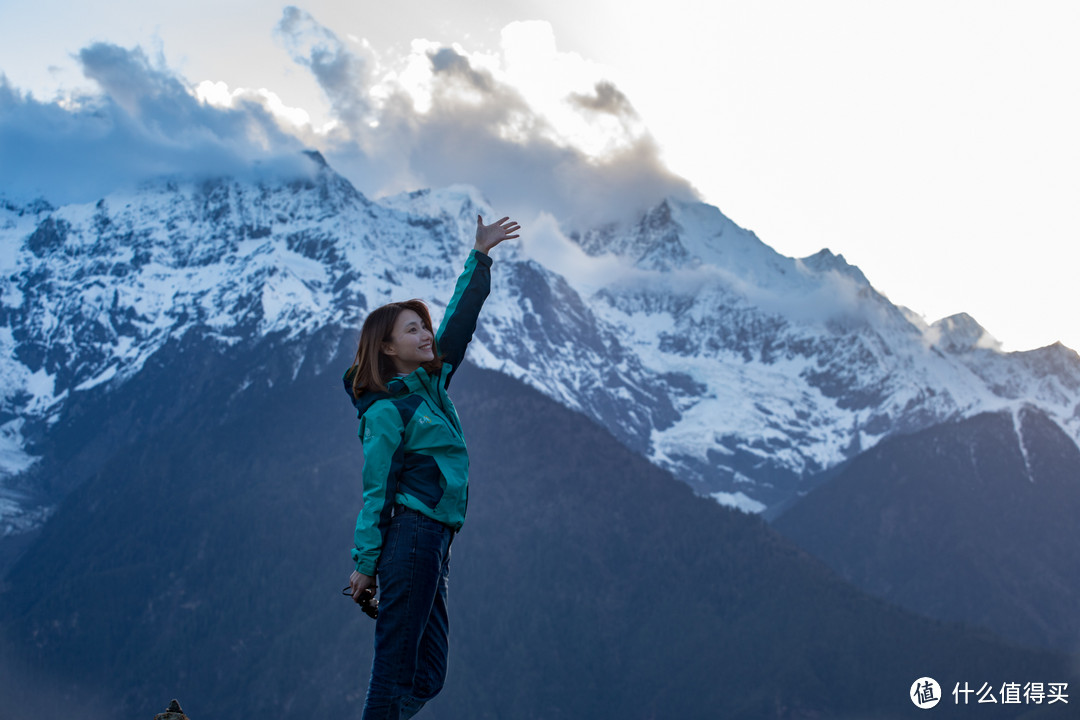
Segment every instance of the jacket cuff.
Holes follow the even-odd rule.
[[[362,558],[359,551],[354,548],[351,552],[352,558],[354,561],[356,571],[362,574],[374,577],[377,571],[376,563],[367,559]]]
[[[474,256],[479,263],[490,268],[493,262],[489,255],[474,248],[470,250],[470,256]]]

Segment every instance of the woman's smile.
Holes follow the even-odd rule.
[[[433,332],[425,325],[421,317],[414,310],[406,309],[401,312],[395,322],[391,337],[383,346],[384,353],[391,357],[398,372],[402,374],[410,374],[423,364],[434,360]]]

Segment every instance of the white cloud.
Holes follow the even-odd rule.
[[[237,101],[247,101],[260,105],[283,125],[301,128],[311,125],[311,118],[308,112],[301,108],[287,106],[277,94],[265,88],[255,90],[240,88],[230,91],[227,84],[222,81],[215,82],[207,80],[199,83],[194,89],[195,96],[202,102],[220,108],[231,109],[237,106]]]
[[[640,123],[624,95],[578,55],[558,52],[550,25],[540,22],[511,24],[505,31],[499,51],[473,54],[459,47],[414,40],[406,57],[380,57],[369,47],[354,49],[301,9],[287,8],[276,31],[296,62],[310,69],[326,93],[340,126],[322,138],[310,138],[365,194],[392,194],[421,187],[441,187],[463,182],[482,188],[497,206],[527,217],[546,210],[566,221],[593,222],[632,215],[668,195],[693,196],[692,187],[662,166],[656,145]]]
[[[45,197],[54,203],[83,202],[97,199],[119,186],[129,185],[150,177],[172,174],[249,176],[253,173],[307,173],[309,165],[299,153],[303,146],[295,136],[282,130],[263,97],[256,102],[248,95],[232,97],[228,108],[201,101],[197,92],[158,59],[153,63],[140,48],[130,50],[99,42],[82,50],[78,55],[84,74],[98,85],[98,93],[70,93],[62,101],[42,102],[15,89],[0,75],[0,147],[4,148],[5,161],[0,164],[0,189],[14,198]],[[212,85],[203,91],[219,101],[227,89]]]
[[[577,289],[587,294],[607,286],[617,279],[648,278],[650,274],[632,267],[628,260],[612,255],[590,256],[563,233],[558,219],[549,213],[542,213],[527,224],[527,229],[519,242],[522,254],[534,260],[548,269],[564,277]]]
[[[62,102],[41,102],[0,80],[0,139],[13,150],[0,170],[0,185],[7,193],[44,194],[55,202],[96,199],[116,187],[156,175],[182,173],[204,175],[243,173],[254,164],[300,168],[299,149],[317,148],[364,193],[374,196],[465,182],[483,189],[497,207],[527,218],[546,211],[566,222],[590,223],[632,215],[668,195],[693,196],[690,185],[664,168],[657,147],[624,94],[605,77],[603,68],[557,48],[551,26],[544,22],[511,23],[502,33],[500,46],[486,53],[417,39],[400,55],[378,54],[366,40],[342,39],[303,10],[289,6],[280,17],[274,36],[299,67],[309,70],[330,103],[330,121],[313,128],[310,112],[285,102],[274,89],[237,87],[215,77],[192,83],[166,64],[162,50],[152,60],[143,50],[96,42],[77,54],[84,75],[97,86],[96,91],[69,92]]]

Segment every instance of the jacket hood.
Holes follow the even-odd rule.
[[[381,399],[395,396],[407,387],[403,378],[394,378],[387,384],[388,392],[376,391],[363,391],[358,395],[353,395],[352,383],[357,371],[357,366],[353,364],[345,373],[343,377],[344,389],[358,413],[358,417],[362,416],[373,403]]]

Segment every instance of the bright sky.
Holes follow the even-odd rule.
[[[39,0],[33,3],[0,2],[0,68],[11,87],[42,102],[97,86],[85,77],[76,55],[95,41],[142,49],[155,67],[166,68],[212,103],[223,104],[238,90],[259,91],[263,106],[308,128],[299,134],[309,146],[355,97],[331,96],[328,77],[317,79],[298,57],[310,57],[312,27],[323,28],[368,62],[372,98],[392,86],[407,90],[420,114],[432,94],[430,54],[445,46],[523,97],[535,113],[502,130],[573,146],[595,155],[612,149],[610,139],[653,137],[666,168],[690,182],[701,197],[785,255],[804,257],[826,246],[861,268],[877,289],[932,321],[957,312],[970,313],[1011,351],[1060,342],[1080,349],[1075,276],[1080,264],[1080,42],[1080,4],[1070,0],[792,1],[743,0],[731,2],[601,0],[489,2],[322,0],[296,4],[310,22],[289,41],[279,27],[286,7],[262,0],[188,0],[184,2]],[[568,95],[588,96],[601,80],[610,82],[637,113],[584,115],[567,110]],[[417,169],[390,168],[402,188],[418,177]],[[359,108],[355,122],[398,119]],[[431,168],[425,178],[445,177]]]

